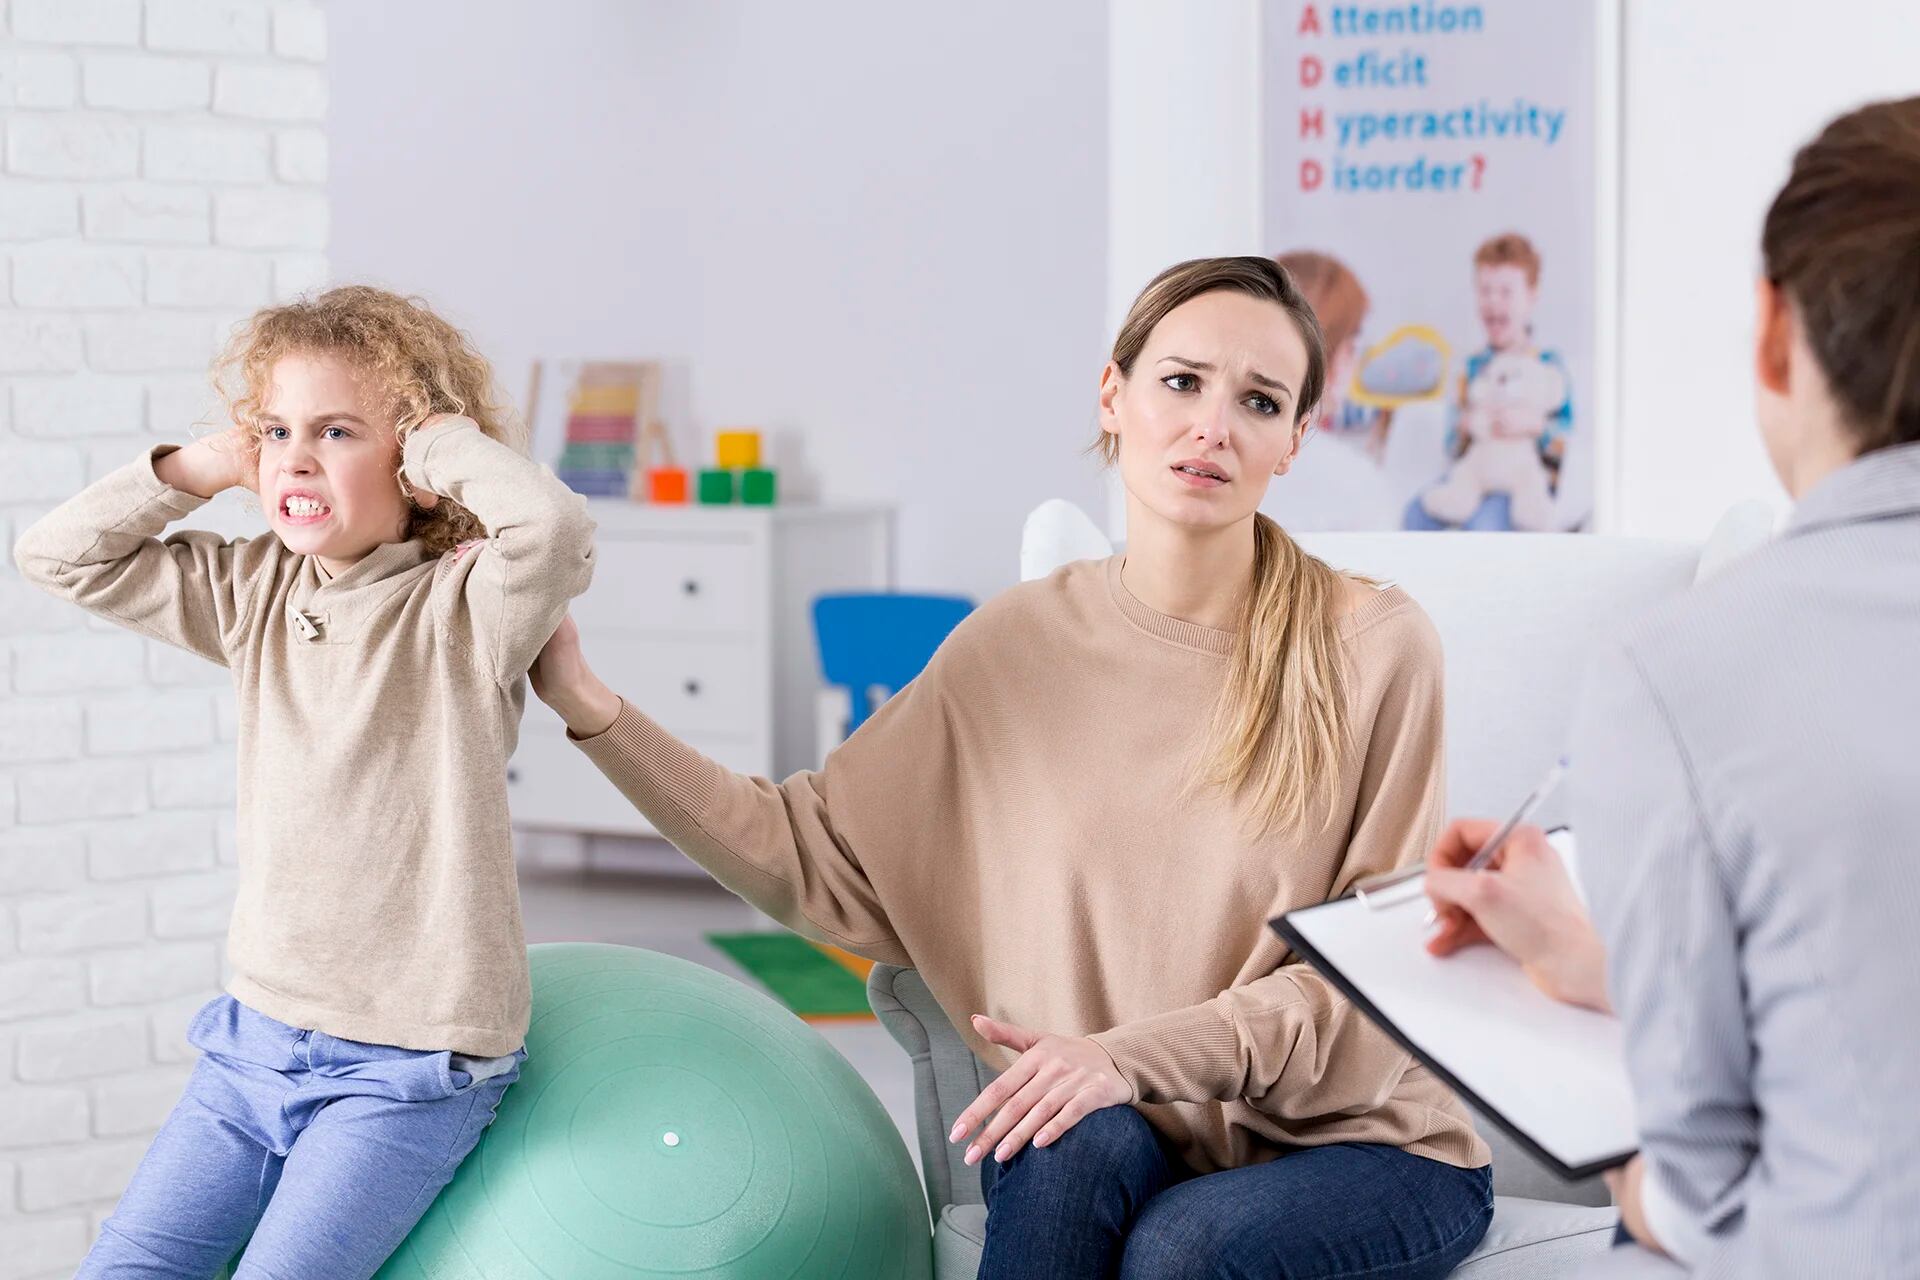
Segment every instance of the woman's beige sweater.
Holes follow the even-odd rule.
[[[815,771],[778,783],[733,773],[673,738],[631,706],[582,748],[662,833],[734,891],[798,931],[881,961],[915,967],[974,1051],[1004,1066],[1013,1055],[974,1036],[968,1016],[978,1011],[1043,1032],[1090,1036],[1108,1051],[1144,1114],[1200,1172],[1247,1165],[1305,1146],[1354,1141],[1388,1144],[1467,1168],[1490,1160],[1454,1095],[1382,1033],[1268,929],[1269,917],[1344,894],[1358,878],[1423,858],[1444,818],[1442,668],[1438,638],[1422,610],[1399,589],[1384,589],[1342,620],[1356,750],[1339,783],[1338,818],[1325,830],[1250,838],[1241,806],[1217,793],[1191,794],[1184,781],[1227,667],[1233,636],[1155,613],[1124,588],[1118,559],[1078,563],[1001,595],[964,621],[919,676]]]

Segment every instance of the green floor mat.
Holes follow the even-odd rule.
[[[863,981],[808,941],[790,933],[752,932],[708,935],[706,939],[768,989],[778,999],[803,1019],[871,1017]]]

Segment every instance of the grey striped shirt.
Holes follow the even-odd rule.
[[[1643,1144],[1650,1223],[1672,1253],[1704,1277],[1920,1277],[1920,444],[1876,451],[1824,480],[1803,498],[1783,536],[1628,631],[1596,664],[1575,722],[1573,745],[1576,826],[1593,914],[1608,948],[1610,993],[1625,1024]]]

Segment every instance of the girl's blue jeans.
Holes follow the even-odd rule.
[[[222,995],[198,1011],[188,1038],[203,1053],[182,1098],[155,1139],[75,1280],[210,1280],[245,1247],[233,1280],[362,1280],[373,1275],[435,1199],[482,1135],[525,1055],[481,1065],[449,1054],[358,1043],[288,1026]],[[501,1073],[481,1080],[475,1074],[505,1066]]]

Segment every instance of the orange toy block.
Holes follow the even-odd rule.
[[[684,504],[688,502],[689,490],[689,476],[685,469],[675,467],[654,468],[647,472],[649,501],[660,504]]]

